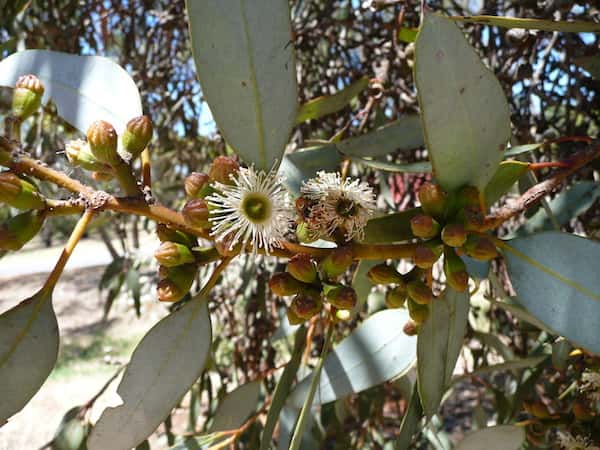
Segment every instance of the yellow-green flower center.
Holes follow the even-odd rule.
[[[244,197],[241,204],[241,208],[247,218],[254,223],[262,223],[269,219],[271,215],[271,200],[262,194],[254,193],[247,193]]]

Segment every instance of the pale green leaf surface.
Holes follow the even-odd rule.
[[[204,367],[209,352],[211,341],[211,326],[206,303],[201,299],[195,299],[161,320],[146,334],[135,350],[117,390],[123,402],[120,406],[105,409],[93,429],[87,444],[89,450],[125,450],[134,447],[148,437],[160,424],[197,379]]]
[[[119,133],[123,131],[127,122],[131,119],[142,114],[140,94],[135,83],[126,71],[108,58],[97,56],[82,56],[46,50],[27,50],[13,54],[0,62],[0,85],[14,87],[19,75],[34,74],[42,81],[45,87],[44,99],[52,98],[57,107],[58,115],[85,134],[91,123],[97,120],[105,120],[112,124]]]
[[[448,289],[441,297],[434,299],[430,306],[429,318],[422,324],[418,337],[417,349],[418,357],[418,363],[417,367],[419,392],[424,412],[429,417],[433,416],[437,411],[445,391],[449,385],[454,368],[463,344],[468,319],[469,303],[469,297],[468,292],[461,293]]]
[[[410,225],[410,219],[422,212],[421,208],[415,208],[396,213],[388,214],[369,220],[365,229],[365,237],[364,242],[370,244],[397,242],[409,240],[414,238]]]
[[[327,145],[307,149],[288,154],[284,157],[281,165],[279,169],[279,175],[284,176],[284,182],[289,191],[294,195],[299,196],[302,182],[315,176],[318,171],[322,170],[330,172],[339,170],[339,166],[342,160],[334,145]]]
[[[357,163],[360,163],[379,170],[396,173],[430,173],[432,169],[431,163],[427,162],[428,161],[409,163],[394,163],[386,161],[356,157],[353,157],[352,160]]]
[[[416,338],[406,335],[401,328],[408,319],[407,309],[389,309],[378,312],[367,319],[329,353],[325,361],[319,384],[316,392],[314,404],[325,404],[380,384],[405,372],[413,365],[416,354]],[[309,388],[312,377],[310,374],[297,385],[290,395],[288,402],[292,406],[301,407]]]
[[[524,427],[519,427],[512,425],[500,425],[475,431],[469,434],[456,446],[456,450],[519,450],[525,439],[525,431]]]
[[[209,105],[216,123],[227,141],[244,160],[260,169],[270,170],[276,160],[280,162],[296,118],[297,104],[296,75],[288,4],[287,0],[278,0],[267,2],[253,2],[246,0],[187,0],[187,8],[193,54],[203,94]]]
[[[525,144],[517,146],[513,146],[506,150],[504,156],[507,157],[514,156],[533,151],[543,147],[546,143],[535,143],[533,144]]]
[[[498,80],[484,65],[461,31],[452,20],[433,13],[427,13],[417,39],[415,50],[415,77],[425,138],[432,162],[435,177],[443,188],[450,191],[467,184],[483,189],[492,177],[504,155],[504,151],[510,135],[510,118],[508,104]]]
[[[54,367],[57,357],[59,342],[58,326],[52,304],[51,294],[38,293],[0,315],[0,388],[0,426],[10,417],[21,410],[40,388]]]
[[[500,27],[507,28],[512,28],[529,29],[547,31],[578,32],[576,33],[587,32],[600,32],[600,24],[590,21],[556,21],[539,19],[507,17],[487,15],[480,15],[476,16],[455,16],[451,17],[452,20],[459,21],[466,23],[475,23]]]
[[[556,232],[545,232],[511,240],[505,243],[504,253],[511,281],[520,302],[528,311],[557,332],[579,345],[595,353],[600,354],[600,335],[597,331],[600,317],[600,277],[598,277],[598,264],[600,260],[600,243],[566,233]]]
[[[500,199],[528,170],[528,163],[517,161],[505,161],[502,162],[485,188],[484,193],[486,204],[490,206]]]
[[[213,421],[208,432],[213,432],[231,430],[239,428],[251,414],[258,409],[259,395],[260,397],[261,382],[257,381],[253,381],[240,386],[230,393],[226,395],[216,410]]]
[[[417,384],[415,381],[407,410],[402,420],[400,428],[400,432],[395,449],[398,450],[408,450],[411,446],[414,434],[417,432],[421,418],[423,414],[423,410],[420,401]]]
[[[353,309],[353,314],[356,314],[363,309],[363,307],[366,303],[369,295],[373,287],[373,285],[366,276],[369,270],[376,265],[385,261],[380,260],[360,260],[352,278],[352,287],[355,291],[357,296],[357,303]]]

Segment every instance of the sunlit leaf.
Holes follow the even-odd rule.
[[[369,244],[397,242],[409,240],[414,238],[410,225],[410,219],[422,212],[421,208],[413,208],[399,213],[387,214],[370,220],[367,224],[365,231],[365,237],[364,242]]]
[[[487,185],[484,192],[486,203],[489,207],[491,205],[501,198],[528,170],[529,165],[526,163],[518,161],[503,161],[500,165]]]
[[[213,421],[208,432],[213,432],[237,429],[241,426],[250,415],[257,410],[260,393],[261,381],[254,381],[245,384],[237,388],[225,396],[219,405],[215,413]]]

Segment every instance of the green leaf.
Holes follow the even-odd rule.
[[[519,18],[484,15],[476,16],[457,16],[449,17],[453,20],[465,23],[475,23],[506,28],[515,28],[548,31],[575,32],[577,33],[584,32],[600,32],[600,24],[589,21],[556,21],[539,19]]]
[[[360,157],[374,157],[383,156],[398,150],[409,150],[420,147],[424,145],[424,139],[419,117],[418,115],[405,115],[398,120],[377,129],[370,133],[347,139],[335,144],[338,150],[343,153],[351,156]]]
[[[499,425],[472,432],[469,434],[456,446],[456,450],[479,450],[483,449],[490,450],[519,450],[525,439],[525,431],[524,427],[519,427],[512,425]]]
[[[40,291],[33,296],[0,315],[0,378],[2,382],[0,386],[0,427],[9,418],[23,408],[40,388],[54,367],[58,353],[59,339],[58,327],[55,313],[52,306],[51,292]]]
[[[401,327],[408,319],[407,309],[387,309],[379,312],[369,317],[331,351],[326,359],[315,399],[315,404],[329,403],[345,396],[365,390],[405,373],[413,365],[416,354],[416,338],[405,335]],[[308,391],[312,377],[309,375],[301,381],[291,393],[289,399],[290,405],[301,407]]]
[[[489,206],[493,204],[501,198],[528,170],[529,165],[530,164],[518,161],[503,161],[500,165],[486,187],[484,192],[486,203]]]
[[[417,37],[418,32],[418,28],[408,28],[402,27],[398,32],[398,40],[403,42],[410,43],[415,41]]]
[[[397,213],[390,214],[371,219],[367,224],[365,231],[365,236],[364,243],[373,244],[406,241],[414,238],[410,225],[410,220],[415,216],[422,212],[421,208],[414,208]]]
[[[296,76],[289,7],[287,0],[278,0],[267,2],[251,2],[247,0],[207,0],[195,1],[187,0],[186,4],[194,59],[203,94],[209,105],[213,116],[226,140],[244,160],[260,169],[269,170],[276,161],[281,161],[291,131],[295,122],[297,107]],[[268,16],[268,25],[264,20]]]
[[[500,84],[491,71],[485,67],[458,27],[449,19],[433,13],[426,13],[415,46],[415,77],[425,138],[432,162],[435,176],[444,189],[452,191],[466,184],[474,185],[482,190],[492,177],[504,155],[504,150],[510,135],[510,118],[508,104]]]
[[[450,383],[452,374],[462,347],[468,319],[469,303],[469,292],[459,293],[448,288],[443,295],[433,300],[430,306],[429,317],[421,326],[417,343],[418,362],[417,367],[419,393],[424,412],[429,417],[433,416],[437,411],[442,399],[443,395]]]
[[[294,346],[290,360],[286,365],[282,375],[278,382],[274,392],[261,439],[260,446],[260,450],[269,450],[271,446],[271,439],[282,409],[284,405],[299,368],[306,340],[307,328],[302,325],[296,333],[294,341]]]
[[[573,59],[573,62],[584,69],[586,71],[596,80],[600,80],[600,56],[596,55],[594,56],[585,56]]]
[[[508,241],[502,245],[511,281],[520,302],[527,310],[551,328],[575,343],[595,353],[600,354],[600,335],[597,331],[597,322],[600,315],[600,279],[598,275],[598,261],[600,261],[600,243],[566,233],[554,232],[545,232]]]
[[[361,163],[373,168],[389,172],[398,173],[430,173],[432,169],[431,163],[426,161],[420,162],[398,164],[385,161],[355,157],[351,159],[357,163]]]
[[[335,94],[328,96],[323,96],[315,98],[302,105],[297,112],[296,123],[301,123],[307,120],[320,118],[326,115],[334,113],[342,109],[355,97],[368,87],[369,81],[368,77],[363,77]]]
[[[369,270],[376,265],[382,263],[382,260],[360,260],[352,278],[352,288],[355,290],[357,298],[357,303],[353,309],[353,313],[355,314],[362,310],[363,307],[366,303],[369,295],[373,287],[373,285],[366,276]]]
[[[310,148],[292,153],[285,156],[280,167],[279,172],[285,179],[284,183],[291,193],[298,196],[300,195],[300,189],[303,181],[316,176],[317,172],[322,170],[327,171],[337,171],[342,160],[339,153],[333,145],[328,145]]]
[[[400,427],[400,434],[396,443],[396,450],[408,450],[411,446],[414,434],[418,431],[419,422],[423,414],[423,410],[420,401],[418,390],[417,383],[414,383],[413,390],[406,412]]]
[[[208,431],[213,432],[231,430],[239,428],[253,412],[257,410],[259,401],[261,385],[261,381],[255,381],[244,384],[225,396],[215,412],[214,419]]]
[[[52,450],[82,450],[89,430],[89,426],[81,415],[82,409],[81,405],[72,408],[64,415],[52,441]]]
[[[88,450],[98,450],[108,448],[132,448],[148,437],[161,423],[197,379],[203,369],[209,353],[212,333],[206,302],[201,298],[196,298],[158,322],[144,337],[135,350],[117,390],[123,401],[122,405],[105,409],[94,427],[88,440]]]
[[[34,74],[43,82],[45,88],[44,99],[51,98],[57,106],[58,115],[85,134],[91,123],[97,120],[105,120],[112,124],[119,133],[123,131],[127,122],[132,118],[142,114],[140,95],[135,83],[125,70],[107,58],[96,56],[81,56],[46,50],[27,50],[13,54],[0,62],[0,85],[14,87],[19,75]]]
[[[509,157],[518,155],[536,150],[544,146],[546,143],[536,143],[532,144],[526,144],[517,146],[513,146],[506,150],[504,154],[505,157]]]

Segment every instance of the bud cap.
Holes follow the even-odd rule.
[[[134,118],[129,121],[126,126],[126,129],[122,137],[123,150],[129,155],[129,160],[137,158],[146,147],[152,138],[153,130],[152,122],[148,116],[143,115]]]
[[[87,138],[92,154],[101,162],[111,165],[115,165],[119,163],[121,159],[117,151],[118,140],[116,131],[111,124],[103,120],[99,120],[91,124],[87,131]]]
[[[297,254],[290,259],[287,266],[287,271],[296,279],[305,283],[315,283],[318,279],[318,275],[315,263],[314,263],[309,254]]]

